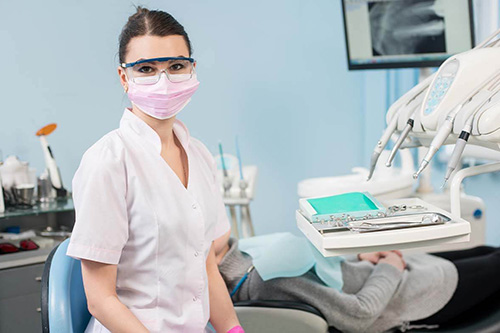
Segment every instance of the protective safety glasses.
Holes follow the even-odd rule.
[[[23,251],[35,250],[39,248],[39,247],[34,241],[27,239],[29,240],[22,240],[19,245],[19,247],[18,247],[11,243],[0,243],[0,254],[5,254]]]
[[[151,85],[157,83],[160,79],[162,71],[166,74],[167,78],[172,82],[185,82],[193,77],[195,60],[193,58],[177,57],[163,57],[161,58],[144,59],[129,63],[122,63],[120,67],[125,68],[128,77],[133,80],[134,83],[142,85]]]

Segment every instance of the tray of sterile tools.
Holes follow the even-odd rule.
[[[419,205],[410,205],[402,204],[388,207],[387,212],[378,213],[375,215],[368,214],[362,217],[355,218],[347,214],[343,217],[339,217],[319,220],[312,223],[315,228],[321,233],[348,230],[361,233],[370,232],[376,232],[408,228],[431,226],[443,224],[450,221],[451,218],[441,213],[426,211],[426,207]]]
[[[315,216],[310,214],[304,205],[296,212],[297,226],[324,256],[344,255],[343,254],[414,248],[469,241],[470,229],[470,223],[458,217],[453,216],[448,212],[418,198],[407,198],[405,199],[396,199],[376,204],[372,213],[364,211],[361,215],[354,212]]]

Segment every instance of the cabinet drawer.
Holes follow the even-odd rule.
[[[0,300],[0,333],[8,333],[12,332],[21,333],[36,333],[42,331],[41,319],[41,315],[38,311],[40,307],[40,294],[38,293],[31,294]]]
[[[15,297],[36,293],[40,294],[41,286],[41,282],[40,280],[42,275],[44,264],[35,264],[37,265],[32,265],[0,270],[0,299]]]

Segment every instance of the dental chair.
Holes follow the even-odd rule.
[[[66,255],[69,239],[68,239],[52,250],[46,261],[42,278],[41,303],[42,329],[44,333],[72,333],[79,333],[84,331],[91,317],[88,311],[83,285],[80,262]],[[341,332],[329,325],[318,310],[306,304],[286,301],[259,301],[245,301],[234,304],[239,320],[247,333],[283,332],[292,333],[327,332],[331,333]],[[469,333],[467,332],[487,333],[500,332],[500,299],[492,299],[489,304],[491,308],[473,313],[467,313],[463,320],[447,328],[439,330],[411,330],[411,332]]]
[[[53,249],[46,260],[42,276],[41,305],[42,329],[43,333],[57,333],[84,332],[91,316],[87,309],[87,303],[84,291],[81,270],[80,262],[66,255],[69,239],[67,239]]]

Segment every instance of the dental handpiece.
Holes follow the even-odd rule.
[[[445,180],[443,186],[447,182],[451,175],[458,165],[472,130],[472,125],[476,114],[486,103],[490,101],[492,96],[497,92],[493,91],[490,95],[490,97],[478,106],[475,110],[466,120],[465,125],[460,134],[447,166],[447,170],[445,176]],[[496,88],[498,82],[495,82],[492,89]]]
[[[367,180],[370,180],[373,175],[377,162],[381,153],[387,145],[392,135],[395,131],[397,127],[398,119],[398,113],[395,113],[380,139],[375,147],[371,157],[369,174]]]
[[[421,162],[418,170],[413,176],[414,179],[417,179],[421,172],[427,167],[429,163],[436,153],[446,140],[450,133],[452,132],[454,120],[456,115],[462,107],[462,104],[460,104],[448,114],[443,124],[439,129],[436,135],[432,141],[426,155]]]
[[[447,168],[445,176],[445,185],[452,173],[458,165],[466,145],[469,138],[472,126],[467,124],[461,132],[457,141],[449,162]]]
[[[406,125],[401,134],[397,140],[393,148],[390,153],[390,154],[386,163],[386,166],[389,167],[392,165],[392,162],[395,157],[397,152],[401,146],[404,141],[407,137],[413,128],[414,124],[414,120],[413,118],[414,114],[412,114],[408,120]]]

